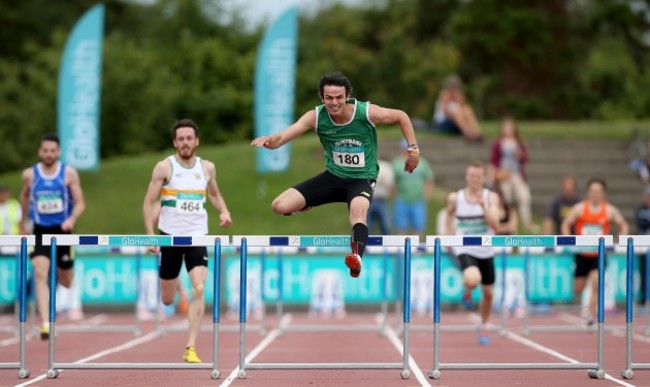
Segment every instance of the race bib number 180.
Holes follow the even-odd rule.
[[[334,163],[337,165],[346,167],[359,168],[365,167],[365,156],[363,152],[347,153],[349,152],[337,152],[332,152]]]

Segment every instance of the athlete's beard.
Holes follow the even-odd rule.
[[[51,167],[56,163],[57,159],[55,158],[49,159],[51,158],[45,158],[41,160],[41,163],[46,167]]]
[[[183,148],[179,148],[178,153],[179,157],[184,160],[189,160],[194,157],[195,153],[195,150],[193,149]]]

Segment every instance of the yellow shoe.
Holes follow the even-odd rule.
[[[49,338],[50,332],[50,328],[48,323],[45,323],[41,325],[40,330],[40,338],[43,340],[48,340]]]
[[[200,363],[202,362],[200,358],[199,358],[197,354],[194,346],[191,346],[186,348],[185,352],[182,359],[186,362],[189,363]]]

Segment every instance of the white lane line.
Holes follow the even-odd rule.
[[[534,349],[540,351],[557,358],[571,363],[576,364],[581,363],[577,360],[569,357],[563,354],[534,341],[523,337],[517,334],[507,331],[504,336],[521,344],[525,345]],[[625,382],[621,380],[615,378],[609,374],[605,372],[605,379],[609,380],[618,384],[622,386],[629,387],[634,387],[634,385]]]
[[[618,337],[625,337],[626,331],[626,325],[615,326],[612,330],[608,331]],[[575,322],[577,323],[582,322],[584,325],[584,320],[578,317],[568,314],[560,316],[563,320],[570,322]],[[650,343],[650,337],[642,335],[637,333],[633,333],[633,339],[645,343]],[[596,330],[593,331],[596,332]]]
[[[160,332],[155,331],[149,333],[145,335],[109,349],[102,351],[76,361],[73,363],[84,363],[118,352],[132,348],[136,346],[152,340],[160,336]],[[38,376],[24,383],[16,385],[15,387],[22,387],[27,386],[47,378],[47,373]],[[62,372],[66,370],[61,370],[58,372]]]
[[[0,347],[3,347],[19,343],[19,337],[13,337],[11,338],[5,339],[0,341]]]
[[[431,386],[426,377],[422,372],[419,366],[413,357],[409,354],[408,360],[410,369],[422,386]],[[389,340],[403,357],[403,346],[402,341],[398,338],[396,333],[391,326],[386,326],[386,335]]]
[[[563,354],[534,341],[509,331],[505,331],[504,336],[512,340],[520,343],[542,352],[546,353],[552,356],[570,363],[576,364],[580,362]],[[605,373],[605,379],[612,381],[626,387],[635,387],[635,386],[613,377],[609,374]],[[476,321],[480,321],[480,317],[476,314],[472,313],[470,316],[470,320]]]
[[[282,334],[282,330],[279,328],[274,328],[257,346],[250,351],[249,355],[245,357],[244,362],[249,363],[271,344],[274,340]],[[229,386],[233,381],[237,380],[237,376],[240,369],[239,364],[219,386],[220,387],[225,387]],[[279,324],[280,327],[284,328],[290,323],[292,316],[291,314],[285,314],[282,318]]]

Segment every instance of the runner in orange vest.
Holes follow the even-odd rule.
[[[574,226],[576,235],[607,235],[611,233],[611,224],[615,223],[619,234],[627,234],[629,229],[628,224],[617,208],[606,201],[606,182],[602,179],[594,178],[588,181],[586,199],[574,205],[562,224],[560,232],[564,235],[569,235],[572,226]],[[592,325],[595,321],[597,301],[598,277],[598,265],[597,252],[583,252],[575,254],[574,294],[576,298],[581,295],[588,281],[591,285],[587,321],[587,325]]]

